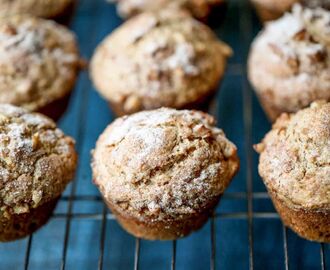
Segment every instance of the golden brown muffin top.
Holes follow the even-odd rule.
[[[318,99],[330,100],[330,12],[323,9],[304,9],[300,6],[296,4],[292,13],[288,13],[278,20],[268,23],[265,28],[258,36],[252,45],[249,60],[249,77],[257,92],[271,97],[273,103],[279,108],[283,108],[283,111],[290,112],[294,112],[302,108],[307,106],[312,102]]]
[[[114,204],[122,211],[139,218],[147,218],[160,219],[175,218],[200,211],[216,198],[223,193],[238,169],[239,163],[235,147],[225,136],[222,130],[216,128],[214,118],[202,112],[162,108],[157,110],[137,113],[133,115],[120,118],[107,127],[98,140],[94,151],[92,164],[94,180],[105,198]]]
[[[68,182],[73,178],[76,166],[77,156],[74,147],[74,140],[69,137],[64,135],[62,131],[56,128],[56,124],[48,118],[40,114],[30,113],[23,109],[10,105],[0,104],[0,215],[5,217],[13,213],[18,214],[25,213],[59,196],[65,188]]]
[[[272,129],[265,137],[262,142],[256,146],[256,150],[260,153],[259,172],[265,183],[267,188],[275,192],[278,197],[294,207],[313,209],[330,209],[330,103],[320,102],[315,102],[309,108],[302,110],[295,114],[284,114],[277,120]]]
[[[162,106],[180,108],[187,104],[195,102],[216,89],[219,81],[224,72],[227,58],[231,53],[231,49],[220,41],[216,37],[208,27],[183,13],[173,11],[160,13],[144,13],[129,20],[103,41],[94,54],[91,65],[92,78],[97,88],[104,97],[113,102],[121,104],[126,112],[130,113],[145,109],[154,109]]]
[[[182,9],[187,11],[191,13],[195,18],[205,20],[211,11],[212,7],[216,6],[224,2],[224,0],[175,0],[177,1],[169,0],[142,0],[138,1],[134,0],[108,0],[111,2],[116,2],[118,6],[117,7],[118,13],[121,17],[126,18],[130,17],[137,14],[144,12],[153,12],[161,10],[168,8]]]
[[[28,14],[40,17],[48,18],[52,18],[57,16],[61,14],[67,8],[72,4],[73,0],[0,0],[0,17],[5,16],[21,14]]]
[[[77,75],[78,69],[80,63],[76,41],[73,33],[64,27],[59,25],[54,22],[27,16],[16,16],[0,19],[0,103],[8,103],[21,106],[30,110],[37,110],[55,100],[63,97],[71,90]]]

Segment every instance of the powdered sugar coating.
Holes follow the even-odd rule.
[[[49,201],[58,197],[64,189],[69,181],[72,180],[76,166],[77,158],[74,148],[74,142],[71,138],[64,135],[62,131],[56,128],[56,124],[51,120],[39,114],[32,114],[23,109],[9,105],[1,104],[0,107],[0,219],[8,217],[8,215],[25,213],[29,212],[31,208],[35,208]]]
[[[320,210],[330,210],[330,103],[320,102],[312,104],[310,108],[304,109],[293,115],[283,114],[276,122],[273,126],[272,130],[266,135],[261,144],[255,147],[260,154],[259,171],[267,187],[290,206],[300,208]]]
[[[274,108],[273,114],[268,116],[273,120],[282,112],[294,112],[309,105],[312,102],[318,99],[330,100],[330,48],[329,44],[330,18],[330,12],[322,9],[304,9],[300,6],[296,5],[291,13],[286,14],[281,19],[267,24],[265,28],[258,36],[255,40],[252,45],[248,63],[249,69],[249,78],[257,93],[266,103],[264,106]]]
[[[16,16],[0,19],[0,103],[8,103],[21,106],[31,110],[37,110],[53,101],[63,97],[71,91],[77,75],[80,60],[74,35],[69,31],[63,27],[53,22],[26,16]]]
[[[162,106],[180,108],[187,104],[192,103],[214,92],[224,72],[227,58],[231,53],[231,49],[217,39],[207,26],[203,25],[186,14],[173,11],[159,14],[153,13],[146,13],[133,18],[127,22],[105,39],[95,52],[91,64],[92,78],[96,87],[105,98],[111,102],[120,105],[127,114],[144,109],[154,109]]]
[[[123,211],[138,218],[167,219],[196,213],[207,207],[208,203],[221,195],[238,169],[238,160],[235,146],[227,140],[223,132],[214,126],[214,119],[206,114],[194,111],[178,111],[171,109],[158,109],[160,110],[141,112],[128,117],[120,118],[110,125],[99,138],[93,156],[92,168],[95,182],[99,187],[104,197]]]
[[[210,12],[211,12],[212,8],[224,2],[224,0],[175,0],[177,1],[169,0],[108,0],[108,1],[117,3],[117,10],[119,15],[124,18],[131,17],[134,15],[144,12],[153,12],[162,10],[166,9],[182,9],[187,11],[191,13],[195,17],[202,20],[206,19]]]
[[[281,17],[285,12],[289,12],[295,4],[299,3],[304,6],[311,8],[322,8],[330,10],[330,0],[251,0],[251,1],[256,7],[257,11],[259,15],[263,21],[270,21],[275,20]]]
[[[5,17],[20,14],[29,14],[35,16],[46,18],[53,18],[61,14],[68,8],[73,4],[73,0],[0,0],[0,17]]]

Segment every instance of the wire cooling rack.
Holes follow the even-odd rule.
[[[203,229],[182,240],[163,242],[153,242],[137,239],[125,233],[117,224],[114,217],[104,205],[98,192],[91,182],[90,153],[98,136],[113,117],[106,104],[94,91],[86,71],[81,74],[67,113],[60,122],[60,127],[67,133],[75,138],[80,156],[80,163],[76,179],[67,189],[49,223],[40,230],[26,239],[10,243],[0,244],[0,269],[217,269],[330,269],[330,246],[305,241],[283,226],[257,173],[257,157],[251,146],[260,140],[270,127],[246,79],[246,60],[250,42],[261,27],[247,1],[231,0],[228,5],[228,9],[222,24],[213,27],[214,31],[234,49],[235,55],[229,62],[228,68],[219,93],[210,109],[210,113],[217,117],[220,127],[224,129],[227,135],[238,146],[241,163],[240,172],[222,198],[221,204]],[[82,53],[88,60],[99,42],[122,22],[116,15],[114,7],[101,0],[80,0],[71,27],[78,37]]]

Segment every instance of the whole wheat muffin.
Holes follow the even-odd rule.
[[[175,0],[177,1],[169,0],[142,0],[138,1],[134,0],[109,0],[109,2],[113,2],[117,3],[117,9],[118,13],[122,18],[126,18],[134,16],[143,12],[154,12],[169,8],[170,9],[180,9],[185,10],[192,14],[196,18],[203,21],[206,21],[209,15],[216,9],[220,6],[224,6],[225,0]]]
[[[227,57],[231,55],[231,48],[219,41],[209,28],[191,17],[185,13],[177,12],[165,12],[161,13],[144,13],[133,18],[128,21],[103,41],[96,51],[91,62],[91,76],[97,89],[109,102],[117,115],[130,114],[142,110],[148,110],[162,107],[187,108],[200,108],[204,106],[217,89],[226,67]]]
[[[75,0],[0,0],[0,17],[5,17],[10,15],[25,14],[29,14],[35,16],[52,19],[57,19],[61,20],[72,12]]]
[[[295,114],[284,114],[277,120],[272,129],[266,136],[261,143],[256,146],[256,150],[260,153],[259,172],[270,194],[274,204],[285,224],[291,228],[301,236],[310,240],[322,242],[330,242],[330,103],[320,102],[312,104],[310,108],[302,110]]]
[[[206,221],[217,204],[220,197],[237,171],[239,164],[236,148],[225,136],[222,130],[216,128],[214,120],[210,115],[196,111],[178,110],[163,108],[158,110],[141,112],[133,115],[120,118],[110,125],[99,138],[93,154],[93,160],[92,164],[94,181],[99,188],[108,206],[116,216],[120,224],[129,232],[137,237],[156,240],[174,239],[185,236],[201,227]]]
[[[65,110],[70,93],[74,86],[78,73],[80,65],[80,60],[75,36],[67,29],[51,21],[41,19],[23,15],[9,17],[0,19],[0,103],[8,103],[26,108],[32,111],[40,112],[45,114],[56,120]]]
[[[271,120],[275,120],[282,112],[295,112],[302,108],[306,107],[315,100],[320,99],[330,100],[330,12],[320,8],[315,10],[309,9],[302,9],[301,6],[295,6],[293,13],[287,14],[282,18],[276,21],[269,23],[265,28],[257,37],[252,45],[248,62],[248,67],[249,79],[255,90],[264,109]]]
[[[251,1],[255,7],[256,10],[258,15],[262,21],[267,21],[274,20],[282,16],[285,12],[290,10],[293,5],[294,4],[299,2],[299,0],[251,0]]]
[[[330,0],[305,0],[301,1],[302,4],[307,6],[311,8],[317,8],[322,7],[322,8],[330,10]]]
[[[282,16],[285,12],[290,11],[293,5],[297,3],[299,3],[307,7],[314,8],[316,8],[321,7],[326,9],[330,9],[330,0],[251,0],[251,1],[254,5],[259,16],[262,21],[267,21],[274,20]]]
[[[24,237],[37,229],[47,221],[52,213],[58,199],[68,183],[73,178],[76,166],[77,156],[74,147],[74,141],[69,137],[65,136],[61,130],[57,129],[54,122],[40,114],[32,113],[20,108],[4,104],[0,104],[0,241],[9,241]]]

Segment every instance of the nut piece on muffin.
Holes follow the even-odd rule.
[[[295,114],[282,114],[273,126],[272,130],[268,133],[261,143],[254,148],[260,153],[259,172],[267,188],[275,206],[284,223],[292,229],[302,237],[311,240],[321,242],[330,242],[330,103],[320,102],[315,102],[309,108],[302,110]]]
[[[255,90],[264,109],[270,120],[274,121],[282,112],[295,112],[309,105],[314,101],[319,99],[330,100],[330,12],[323,9],[303,9],[298,4],[294,9],[292,13],[287,14],[279,20],[269,23],[265,28],[256,38],[252,45],[248,62],[248,67],[249,79]]]
[[[330,10],[330,0],[251,0],[251,1],[254,5],[259,16],[262,21],[268,21],[277,19],[282,16],[285,12],[290,11],[293,5],[297,3],[299,3],[307,7],[313,8],[317,8],[321,7]]]
[[[161,240],[174,239],[185,236],[198,229],[205,223],[217,204],[224,191],[237,171],[239,166],[236,147],[225,136],[222,130],[215,127],[215,121],[210,115],[197,111],[179,110],[163,108],[158,110],[142,112],[120,118],[106,128],[104,132],[99,138],[94,151],[92,164],[94,181],[100,190],[106,203],[115,215],[120,224],[130,233],[137,237],[154,240]]]
[[[21,14],[29,14],[34,16],[46,18],[51,19],[56,19],[68,14],[72,11],[74,4],[75,0],[0,0],[0,18],[5,16]]]
[[[47,222],[58,200],[68,183],[73,179],[77,161],[77,155],[74,148],[74,140],[69,137],[64,135],[62,131],[58,129],[53,121],[41,114],[31,113],[24,109],[5,104],[0,104],[0,224],[0,241],[9,241],[24,237],[30,234]]]
[[[174,11],[173,12],[151,13],[145,13],[132,18],[104,40],[97,49],[91,62],[91,76],[97,89],[108,101],[117,115],[129,114],[143,110],[149,110],[164,107],[171,107],[179,109],[186,108],[200,108],[206,105],[216,91],[225,70],[227,59],[232,53],[231,48],[219,40],[208,27],[192,18],[186,13]]]
[[[18,15],[0,19],[0,103],[7,103],[19,106],[32,111],[40,112],[56,120],[58,119],[65,110],[69,99],[69,96],[75,84],[81,63],[77,46],[74,34],[64,27],[55,23],[55,22],[24,15]]]
[[[165,9],[169,8],[180,9],[185,10],[192,14],[195,18],[204,21],[206,21],[209,15],[217,8],[225,3],[225,0],[175,0],[177,1],[169,0],[143,0],[139,1],[133,0],[110,0],[108,1],[117,3],[117,10],[119,15],[123,18],[128,18],[141,13],[146,12],[156,12]]]

